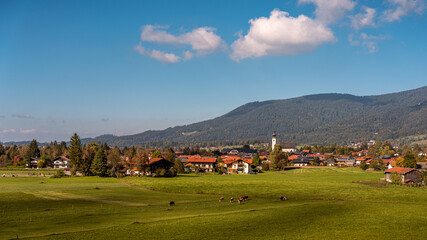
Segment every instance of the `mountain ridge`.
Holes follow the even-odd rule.
[[[276,130],[279,138],[284,140],[295,141],[299,144],[327,144],[332,143],[343,144],[375,138],[379,140],[396,139],[415,134],[425,134],[427,130],[426,118],[427,114],[427,85],[416,89],[380,95],[360,96],[338,93],[324,93],[279,100],[255,101],[244,104],[216,118],[186,125],[172,127],[162,130],[149,130],[141,133],[124,136],[103,135],[93,138],[82,139],[83,142],[106,142],[111,145],[127,146],[145,143],[166,141],[180,143],[190,143],[233,140],[231,141],[242,141],[250,139],[257,139],[261,141],[269,141],[272,130]]]

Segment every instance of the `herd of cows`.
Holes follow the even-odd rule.
[[[238,198],[238,203],[240,204],[244,201],[249,200],[249,196],[246,195]],[[288,200],[287,196],[283,195],[284,196],[280,196],[280,201],[286,201]],[[169,206],[174,206],[175,204],[175,202],[174,201],[170,201]],[[220,197],[219,200],[219,202],[223,202],[225,199],[224,197]],[[230,199],[230,203],[233,203],[234,202],[234,198],[232,196]]]

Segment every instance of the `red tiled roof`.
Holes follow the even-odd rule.
[[[235,161],[231,160],[224,160],[224,163],[228,165],[233,163]]]
[[[188,160],[189,158],[188,163],[215,163],[217,158],[213,157],[206,157],[194,156],[190,156],[189,155]]]
[[[396,167],[390,169],[389,169],[385,171],[385,173],[389,173],[396,172],[400,174],[405,174],[413,170],[417,170],[413,168]]]

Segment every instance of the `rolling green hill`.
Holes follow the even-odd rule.
[[[373,96],[356,96],[348,94],[317,94],[282,100],[273,100],[261,102],[254,102],[243,105],[224,115],[213,119],[188,125],[174,127],[158,131],[148,131],[134,135],[122,136],[104,135],[91,139],[84,139],[84,142],[94,141],[99,142],[106,142],[111,145],[128,146],[142,143],[164,141],[183,143],[191,143],[230,140],[237,141],[241,140],[256,139],[263,141],[269,141],[273,130],[276,130],[278,137],[280,141],[294,141],[298,144],[327,144],[331,143],[342,144],[370,139],[383,140],[398,139],[412,135],[427,134],[427,86],[416,89],[402,92]]]

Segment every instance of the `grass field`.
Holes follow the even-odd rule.
[[[427,187],[414,188],[381,184],[378,180],[384,176],[381,172],[366,172],[353,168],[325,168],[323,169],[298,169],[281,172],[271,172],[255,175],[184,175],[174,178],[129,177],[121,179],[90,177],[80,177],[56,179],[45,177],[10,177],[0,178],[0,239],[28,238],[33,239],[123,239],[127,238],[146,239],[285,239],[424,239],[427,234]],[[242,204],[217,201],[220,196],[236,198],[243,195],[249,195],[250,199]],[[288,195],[289,201],[279,202],[280,195]],[[175,200],[176,206],[169,207],[168,203]]]

